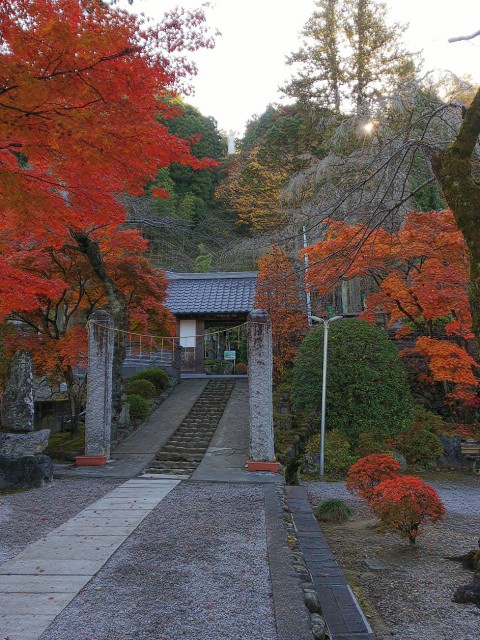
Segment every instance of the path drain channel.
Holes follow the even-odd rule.
[[[149,474],[191,475],[200,463],[217,428],[233,389],[235,383],[231,380],[210,380],[207,385],[179,427],[167,442],[156,454],[156,458],[144,472]]]

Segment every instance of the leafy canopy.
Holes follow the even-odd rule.
[[[346,435],[353,447],[357,444],[360,433],[367,432],[384,441],[407,429],[412,419],[412,404],[405,370],[398,356],[397,349],[388,339],[386,334],[364,321],[351,319],[339,321],[331,325],[329,340],[326,406],[327,429],[337,428]],[[321,402],[324,330],[319,326],[309,333],[300,346],[294,365],[292,395],[294,410],[306,412],[318,421]]]

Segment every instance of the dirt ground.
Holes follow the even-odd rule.
[[[459,555],[477,547],[480,534],[480,477],[464,474],[442,474],[424,479],[438,490],[447,511],[444,521],[436,526],[427,526],[415,545],[389,534],[381,535],[377,530],[375,517],[370,514],[363,502],[349,494],[342,483],[309,482],[307,488],[312,505],[333,497],[345,499],[355,511],[348,523],[340,525],[322,523],[321,527],[338,562],[342,567],[364,610],[379,640],[385,640],[397,637],[403,640],[480,640],[480,608],[473,605],[458,604],[451,601],[456,588],[471,581],[472,573],[462,568],[460,564],[446,559],[448,555]],[[382,569],[373,571],[367,568],[366,559],[383,561],[387,565]]]

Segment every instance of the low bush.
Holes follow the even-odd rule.
[[[129,382],[139,380],[147,380],[154,384],[154,385],[158,393],[167,388],[170,384],[170,377],[165,370],[158,367],[151,367],[138,372],[133,375],[129,378]]]
[[[369,503],[373,496],[375,487],[383,481],[397,477],[401,469],[401,465],[393,456],[386,454],[372,454],[362,458],[352,465],[347,474],[346,487],[349,491],[357,495]]]
[[[344,475],[355,461],[356,457],[351,450],[350,444],[346,436],[336,429],[326,432],[325,438],[324,461],[324,469],[326,474],[335,476]],[[304,464],[304,470],[308,473],[318,473],[320,456],[320,434],[316,432],[308,441],[305,447]]]
[[[372,434],[368,432],[363,432],[359,434],[358,443],[355,449],[355,454],[359,457],[364,457],[376,453],[387,453],[389,448],[384,442],[380,440]]]
[[[321,521],[337,523],[339,524],[347,521],[352,514],[352,510],[343,500],[337,499],[330,499],[321,503],[315,507],[314,512],[316,518]]]
[[[136,394],[132,394],[127,397],[127,400],[129,404],[129,409],[130,417],[135,420],[139,419],[140,420],[146,418],[150,410],[150,405],[147,400]]]
[[[398,476],[391,479],[383,481],[375,487],[370,504],[375,514],[379,517],[381,530],[395,533],[408,540],[413,545],[426,522],[437,523],[445,516],[445,509],[436,491],[419,478],[410,476]]]
[[[150,399],[154,398],[157,392],[154,384],[148,380],[142,379],[130,381],[125,385],[125,393],[128,395],[138,395],[145,399]]]
[[[415,409],[415,415],[413,425],[398,437],[395,443],[395,448],[404,455],[408,463],[413,464],[427,464],[434,461],[443,454],[443,448],[440,441],[439,432],[444,431],[445,423],[440,416],[436,415],[419,405]]]
[[[244,363],[239,362],[239,363],[236,364],[236,373],[239,375],[246,375],[248,372],[248,366]]]

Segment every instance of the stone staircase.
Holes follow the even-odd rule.
[[[235,382],[231,380],[210,380],[205,388],[179,427],[167,442],[156,454],[156,458],[144,472],[148,474],[185,475],[191,475],[200,463],[217,428],[233,389]]]

